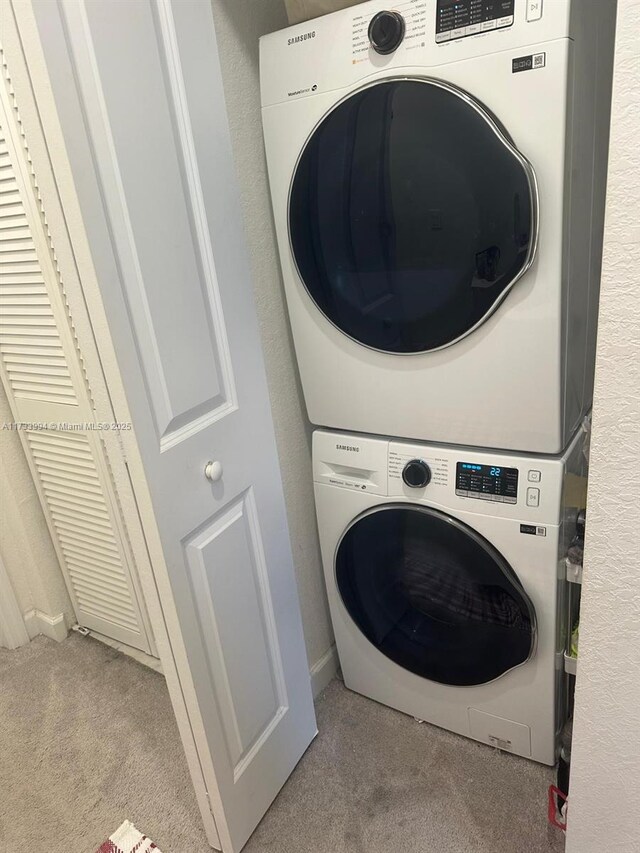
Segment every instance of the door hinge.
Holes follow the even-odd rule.
[[[206,789],[205,791],[205,795],[208,807],[210,812],[213,817],[215,815],[214,814],[213,810],[209,793]]]
[[[117,432],[117,437],[122,456],[123,460],[126,465],[128,462],[127,453],[124,441],[122,437],[122,433],[119,429]]]

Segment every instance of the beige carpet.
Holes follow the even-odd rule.
[[[42,638],[15,652],[0,650],[0,852],[5,853],[90,853],[127,818],[167,853],[205,853],[209,850],[200,823],[163,678],[99,642],[73,635],[61,645]],[[549,769],[493,750],[414,720],[349,692],[336,679],[316,703],[320,733],[246,847],[246,853],[557,853],[563,849],[563,835],[546,824],[546,789],[553,776]]]
[[[5,853],[92,853],[128,818],[165,853],[205,853],[210,850],[201,824],[163,676],[99,642],[73,634],[61,644],[42,637],[16,651],[0,650],[0,852]]]
[[[554,776],[551,769],[520,759],[415,720],[346,690],[340,681],[334,679],[316,705],[320,734],[245,848],[245,853],[464,853],[560,853],[564,848],[564,834],[546,824],[547,789]]]

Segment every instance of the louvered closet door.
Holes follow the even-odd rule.
[[[99,432],[90,429],[95,420],[90,392],[57,265],[20,121],[11,93],[10,81],[2,80],[0,118],[0,371],[16,423],[24,424],[20,434],[80,625],[127,644],[154,653],[114,488]]]

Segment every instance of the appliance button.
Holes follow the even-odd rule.
[[[509,26],[513,24],[513,16],[505,16],[497,20],[497,27],[500,28]]]
[[[466,27],[454,29],[451,32],[451,39],[458,39],[464,37],[466,34]]]
[[[540,489],[532,487],[527,488],[526,502],[527,506],[532,507],[538,507],[539,503]]]
[[[526,20],[529,22],[540,20],[542,16],[542,10],[543,0],[527,0],[526,13]]]
[[[462,496],[467,497],[469,494],[468,490],[460,489],[456,489],[456,495],[458,496]]]
[[[492,30],[496,28],[496,20],[494,19],[495,20],[486,21],[481,24],[481,28],[483,32],[486,31]]]
[[[380,11],[371,19],[368,30],[368,35],[370,43],[373,48],[377,53],[385,55],[394,52],[403,40],[405,33],[405,22],[403,17],[399,13],[391,11]]]
[[[468,36],[477,34],[481,32],[481,28],[480,24],[474,24],[466,27],[466,35]]]
[[[451,31],[447,31],[445,32],[437,33],[435,39],[436,43],[446,42],[446,41],[450,40],[451,35]]]
[[[531,482],[541,482],[541,472],[538,470],[529,470],[528,475],[528,480]]]
[[[423,460],[417,459],[413,459],[406,464],[403,470],[402,475],[403,480],[406,485],[412,488],[423,488],[427,486],[431,479],[431,471],[429,467]]]

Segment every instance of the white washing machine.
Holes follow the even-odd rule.
[[[591,404],[600,266],[615,3],[551,0],[408,0],[386,12],[384,0],[374,0],[262,38],[260,48],[263,121],[274,214],[294,340],[310,420],[317,425],[424,440],[548,453],[561,452]]]
[[[562,722],[563,641],[566,635],[564,597],[566,583],[564,557],[586,495],[586,463],[582,451],[584,433],[580,430],[561,457],[524,456],[429,444],[414,444],[329,431],[314,432],[313,461],[317,514],[327,590],[339,657],[346,686],[379,702],[449,730],[545,764],[554,764],[558,729]]]

